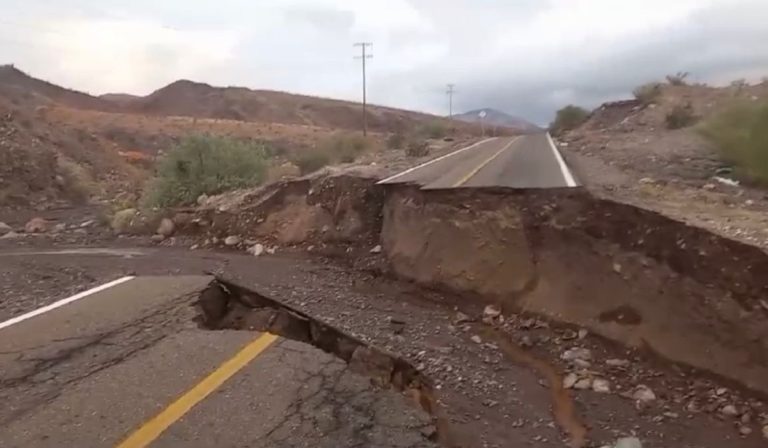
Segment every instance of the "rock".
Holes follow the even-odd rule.
[[[592,388],[594,392],[601,393],[611,393],[610,383],[608,380],[602,379],[595,379],[592,384]]]
[[[656,399],[655,393],[648,387],[644,385],[638,385],[635,389],[632,395],[633,399],[642,403],[648,403]]]
[[[272,255],[276,253],[277,248],[278,247],[274,246],[265,249],[266,253]]]
[[[136,218],[138,214],[137,210],[133,208],[129,208],[116,212],[113,217],[111,223],[111,227],[116,234],[123,234],[129,231],[131,226]]]
[[[175,229],[175,223],[171,219],[167,218],[163,218],[160,223],[157,229],[156,233],[165,237],[170,237],[174,233]]]
[[[38,233],[42,233],[46,232],[49,228],[49,222],[44,219],[40,217],[35,217],[26,223],[25,228],[25,233],[31,234]]]
[[[370,252],[372,254],[378,254],[382,252],[382,247],[381,245],[377,245],[371,249]]]
[[[752,429],[750,427],[746,426],[740,426],[739,431],[740,434],[744,436],[747,436],[751,434],[752,433]]]
[[[52,228],[52,232],[55,233],[60,233],[66,230],[66,226],[67,227],[65,223],[58,223]]]
[[[587,337],[588,333],[588,330],[584,329],[580,329],[578,332],[578,339],[581,340]]]
[[[622,438],[618,440],[614,446],[614,448],[642,448],[642,444],[640,440],[634,437],[629,437],[627,438]]]
[[[0,239],[12,239],[17,238],[22,236],[22,235],[12,230],[12,231],[6,233],[5,235],[1,236],[0,235]]]
[[[724,406],[720,409],[720,413],[726,416],[733,417],[738,416],[739,414],[738,409],[733,405],[729,404]]]
[[[611,367],[623,367],[621,368],[627,367],[630,365],[630,361],[623,359],[610,359],[606,360],[605,364]]]
[[[768,424],[764,426],[763,425],[762,431],[763,437],[768,440]]]
[[[654,184],[655,182],[654,178],[646,177],[639,180],[640,185],[641,184]]]
[[[589,349],[577,347],[574,347],[567,350],[561,355],[561,359],[568,361],[573,361],[577,359],[585,360],[586,361],[591,360],[591,352]]]
[[[707,183],[709,184],[706,184],[702,187],[704,190],[711,191],[715,189],[716,187],[716,185],[711,183]]]
[[[160,234],[156,234],[151,236],[151,241],[157,243],[164,241],[166,237],[164,235]]]
[[[482,343],[482,339],[477,335],[473,335],[470,339],[477,344],[481,344]]]
[[[487,305],[484,309],[483,313],[484,317],[493,318],[499,317],[501,314],[501,308],[495,305]]]
[[[195,244],[190,247],[190,250],[195,250],[199,249],[199,244]]]
[[[568,389],[569,389],[573,388],[576,383],[579,379],[578,375],[574,373],[568,373],[563,379],[563,388]]]
[[[263,245],[258,243],[247,249],[247,253],[257,257],[261,255],[265,250]]]
[[[196,201],[198,205],[202,205],[207,201],[209,197],[205,194],[201,194],[197,199]]]
[[[13,229],[13,228],[3,222],[0,222],[0,236],[4,235],[14,230]]]
[[[227,246],[235,246],[241,243],[241,239],[239,236],[233,235],[229,235],[231,236],[227,236],[224,240],[224,244]]]
[[[592,386],[592,379],[588,378],[583,378],[579,380],[573,385],[573,389],[580,390],[587,390],[591,388]]]
[[[454,324],[460,324],[465,323],[473,321],[472,320],[469,316],[464,313],[459,311],[460,312],[457,312],[454,318]]]
[[[81,228],[86,228],[92,226],[96,221],[92,219],[83,222],[78,226]]]
[[[591,367],[591,362],[587,361],[583,359],[573,359],[573,364],[577,367],[584,369],[587,369]]]
[[[617,263],[613,263],[613,269],[617,274],[621,274],[622,270],[622,268],[621,264]]]

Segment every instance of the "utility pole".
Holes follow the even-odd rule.
[[[362,84],[363,102],[362,100],[363,108],[363,135],[367,137],[367,115],[366,106],[367,102],[366,85],[366,59],[370,59],[374,56],[371,54],[367,54],[366,49],[372,47],[372,43],[368,42],[359,42],[354,44],[355,47],[361,47],[361,55],[354,58],[362,60]]]
[[[454,93],[456,93],[455,88],[455,84],[447,84],[447,89],[446,93],[448,94],[449,98],[449,119],[452,119],[452,115],[453,97]]]

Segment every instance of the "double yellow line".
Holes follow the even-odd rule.
[[[495,159],[503,152],[513,145],[521,136],[517,136],[501,149],[482,162],[475,168],[453,185],[451,186],[454,188],[462,186],[474,176],[481,170]]]
[[[254,359],[273,343],[279,337],[268,333],[265,333],[247,345],[234,356],[225,362],[194,387],[189,390],[156,416],[147,422],[116,447],[118,448],[144,448],[158,438],[161,434],[220,386]]]

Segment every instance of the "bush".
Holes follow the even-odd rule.
[[[387,140],[386,145],[387,143],[387,148],[392,149],[398,149],[402,148],[405,143],[405,137],[401,132],[397,132],[390,135]]]
[[[642,103],[646,105],[652,104],[657,101],[660,96],[662,92],[661,88],[662,88],[661,84],[655,82],[651,83],[645,84],[634,89],[633,93],[636,99]]]
[[[145,204],[152,207],[165,207],[182,204],[192,204],[202,194],[216,194],[233,189],[257,185],[264,181],[267,168],[267,148],[260,144],[240,141],[224,137],[210,136],[194,136],[185,138],[162,157],[159,161],[155,178],[151,182],[144,200]]]
[[[429,143],[426,141],[419,141],[415,140],[408,143],[406,147],[405,152],[408,157],[423,157],[429,154]]]
[[[671,130],[681,129],[692,125],[697,121],[691,103],[688,103],[684,105],[677,105],[667,114],[665,119],[667,128]]]
[[[687,85],[687,81],[686,81],[689,76],[689,72],[678,72],[673,75],[667,75],[666,78],[669,84],[675,86],[683,86]]]
[[[336,135],[324,141],[320,146],[319,151],[327,156],[330,161],[345,163],[350,163],[355,161],[359,155],[366,151],[369,147],[369,143],[367,139],[360,135],[348,134],[350,135]]]
[[[421,127],[419,134],[431,139],[441,139],[445,137],[448,133],[448,129],[444,124],[440,122],[435,121],[426,124]]]
[[[585,122],[589,116],[589,112],[587,110],[577,106],[569,105],[556,112],[556,116],[554,121],[550,126],[551,132],[558,133],[573,129]]]
[[[699,130],[702,135],[715,145],[725,160],[734,164],[738,173],[751,179],[764,183],[768,183],[768,103],[757,104],[753,103],[744,103],[734,105],[703,123]]]
[[[306,150],[294,156],[293,162],[299,169],[302,176],[316,171],[328,165],[331,161],[330,156],[325,152],[318,150]]]

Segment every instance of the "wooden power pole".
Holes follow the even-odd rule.
[[[358,42],[353,45],[361,48],[361,55],[354,58],[362,60],[362,93],[363,115],[363,135],[367,137],[367,112],[366,108],[367,104],[366,73],[366,60],[372,58],[372,54],[367,53],[367,48],[372,47],[372,43],[368,42]]]

